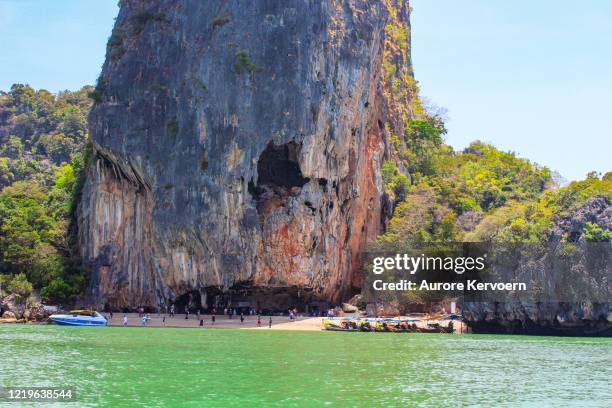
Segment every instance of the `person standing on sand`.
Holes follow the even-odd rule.
[[[244,313],[241,313],[240,318],[241,325],[242,324],[244,324]]]
[[[204,323],[204,321],[205,320],[201,319],[199,321],[199,326],[202,327],[203,327]]]
[[[175,307],[173,303],[170,307],[170,317],[174,317],[175,313]]]
[[[123,319],[123,325],[124,327],[127,326],[128,322],[127,314],[124,314]]]
[[[188,320],[189,315],[189,311],[188,306],[185,306],[185,320]]]
[[[110,314],[110,320],[114,319],[113,318],[113,313],[111,309]]]
[[[257,327],[261,327],[261,318],[258,314],[257,321]]]
[[[216,317],[213,313],[212,318],[212,325],[214,325],[216,320]]]
[[[273,327],[272,326],[272,317],[270,314],[269,321],[269,328]]]
[[[162,321],[164,328],[166,325],[165,320],[166,322],[166,317],[164,314]]]

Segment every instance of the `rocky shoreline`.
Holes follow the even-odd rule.
[[[30,297],[25,299],[16,294],[9,294],[8,296],[0,297],[0,323],[41,323],[46,322],[50,314],[40,302],[34,297]]]
[[[596,336],[607,337],[612,336],[612,304],[570,303],[538,304],[477,302],[464,305],[463,316],[475,333],[508,334],[547,335],[566,336]]]

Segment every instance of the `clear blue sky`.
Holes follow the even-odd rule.
[[[612,2],[604,0],[537,0],[494,1],[488,0],[412,0],[413,54],[416,75],[424,96],[449,110],[447,141],[459,149],[476,139],[487,141],[556,170],[569,179],[580,179],[590,170],[611,171],[612,133]],[[15,82],[29,83],[34,87],[57,91],[94,83],[103,61],[106,43],[117,11],[117,0],[0,0],[0,89],[6,90]]]
[[[0,0],[0,90],[8,90],[13,83],[27,83],[36,88],[43,88],[53,92],[66,89],[75,90],[87,84],[94,84],[99,74],[104,60],[106,44],[118,11],[117,0]]]
[[[447,142],[459,149],[475,139],[487,141],[505,150],[510,150],[559,172],[568,179],[582,179],[589,170],[612,171],[612,0],[512,0],[413,0],[412,33],[415,76],[420,83],[423,95],[449,110]]]

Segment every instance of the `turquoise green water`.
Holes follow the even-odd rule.
[[[241,407],[277,406],[287,407],[356,406],[434,407],[461,406],[494,407],[608,407],[612,406],[612,339],[466,335],[265,331],[259,330],[143,328],[102,327],[90,328],[44,326],[0,325],[0,386],[40,386],[75,387],[79,406],[148,406]]]

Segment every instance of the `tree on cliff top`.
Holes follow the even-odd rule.
[[[600,179],[592,173],[586,180],[572,182],[567,187],[555,189],[552,175],[550,170],[518,157],[513,152],[503,152],[488,144],[476,140],[461,152],[456,152],[442,141],[446,130],[441,116],[425,112],[416,120],[407,121],[403,138],[390,134],[399,163],[410,173],[411,180],[400,171],[395,161],[385,162],[381,168],[386,189],[391,192],[397,204],[387,230],[380,238],[381,242],[390,244],[415,242],[466,241],[484,241],[495,240],[517,242],[539,242],[546,239],[555,220],[598,194],[608,197],[612,194],[612,178],[608,173]],[[591,227],[590,237],[608,236]],[[400,184],[401,195],[395,191]]]

